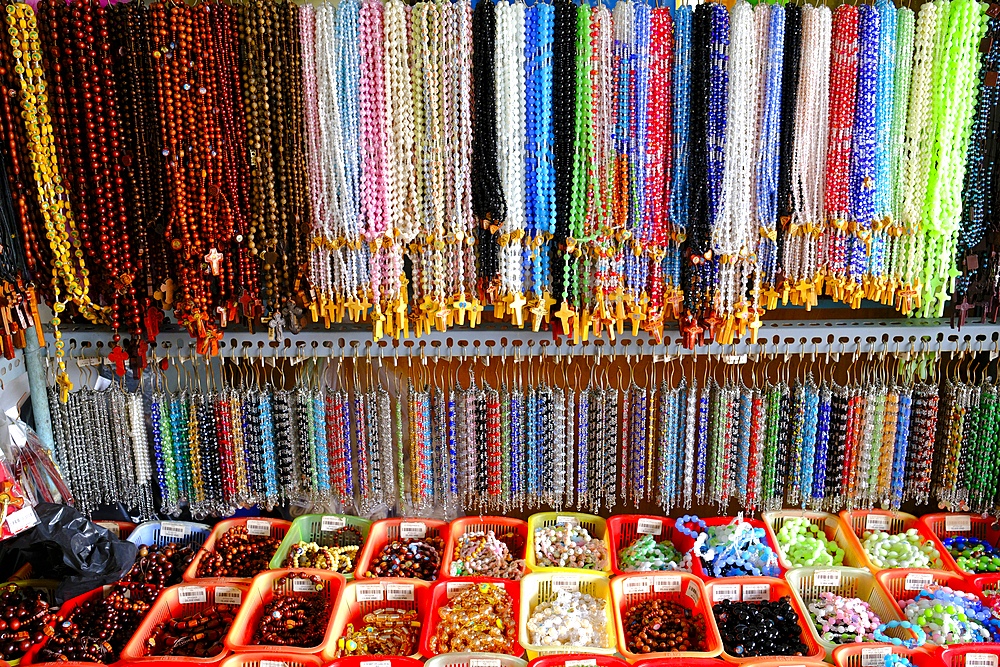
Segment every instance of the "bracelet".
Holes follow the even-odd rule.
[[[703,532],[707,530],[707,526],[706,522],[695,515],[684,515],[683,517],[679,517],[675,522],[675,527],[677,531],[694,539],[698,538],[698,532]],[[701,530],[697,532],[686,527],[687,523],[693,523],[699,525]]]
[[[893,620],[879,626],[876,629],[873,636],[876,641],[892,644],[896,646],[902,646],[906,648],[913,648],[922,645],[926,640],[926,633],[921,627],[908,621],[899,621]],[[917,636],[912,639],[904,640],[884,635],[884,629],[898,627],[912,630]]]

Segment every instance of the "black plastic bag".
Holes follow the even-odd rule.
[[[103,585],[116,582],[130,570],[135,560],[137,549],[136,545],[116,538],[106,529],[91,522],[74,508],[62,504],[41,503],[35,507],[39,520],[38,525],[0,544],[0,571],[4,579],[28,562],[32,565],[31,579],[53,579],[60,582],[55,592],[55,602],[58,604]]]

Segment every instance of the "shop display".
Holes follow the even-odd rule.
[[[417,652],[422,622],[416,610],[412,609],[398,609],[389,607],[381,609],[365,614],[362,618],[362,624],[356,627],[352,624],[347,625],[343,636],[337,640],[336,657],[356,655],[391,655],[408,656]]]
[[[148,584],[163,588],[178,584],[183,581],[183,574],[190,564],[196,554],[196,550],[192,546],[169,543],[161,547],[145,545],[139,547],[132,569],[121,580]]]
[[[184,656],[198,658],[209,658],[219,654],[225,650],[224,639],[235,617],[234,609],[228,605],[213,605],[208,608],[185,617],[169,619],[156,627],[147,641],[148,656]]]
[[[457,539],[449,574],[454,577],[465,576],[477,576],[519,580],[523,573],[524,563],[522,559],[514,560],[506,543],[497,537],[493,530],[488,531],[473,531],[465,533]]]
[[[958,536],[946,538],[941,541],[947,549],[949,554],[954,558],[960,570],[976,574],[997,572],[1000,568],[1000,552],[992,545],[982,540],[969,536]]]
[[[509,653],[514,646],[519,652],[517,644],[517,623],[514,617],[513,601],[502,586],[482,582],[462,592],[437,609],[438,622],[434,635],[430,638],[429,649],[435,653]]]
[[[1000,637],[1000,622],[978,596],[944,586],[935,585],[921,590],[914,598],[900,603],[907,620],[927,632],[927,641],[939,645],[970,643],[996,642]]]
[[[822,529],[804,518],[792,517],[786,519],[775,535],[787,561],[794,566],[811,566],[834,565],[838,566],[843,564],[844,552],[836,542],[827,539]]]
[[[558,591],[553,599],[538,604],[532,611],[527,623],[529,641],[531,645],[550,646],[606,648],[609,640],[606,627],[609,613],[606,601],[578,591]]]
[[[862,545],[872,564],[881,569],[908,567],[909,568],[941,568],[940,555],[931,541],[924,539],[916,529],[909,529],[903,533],[893,534],[878,530],[862,532]]]
[[[659,600],[649,600],[631,606],[622,619],[622,623],[628,651],[635,654],[642,654],[658,652],[697,651],[704,651],[706,644],[705,620],[700,613],[695,613],[678,603]]]
[[[19,660],[33,645],[40,644],[51,631],[48,626],[53,614],[41,591],[9,584],[3,587],[0,593],[0,659],[7,661]]]
[[[391,540],[381,548],[372,560],[367,571],[360,575],[364,577],[406,577],[432,581],[436,580],[438,576],[444,547],[441,538],[416,538]]]
[[[245,526],[233,526],[217,540],[213,551],[203,553],[198,563],[196,573],[198,578],[209,578],[224,577],[248,579],[269,568],[269,564],[280,544],[280,539],[268,535],[258,535],[250,534]]]
[[[674,545],[668,541],[656,541],[652,535],[642,535],[629,545],[618,552],[619,567],[624,572],[655,571],[684,569],[682,564],[684,558]]]
[[[842,596],[828,591],[822,591],[816,599],[808,605],[808,610],[819,635],[823,640],[836,644],[855,643],[874,640],[874,632],[883,623],[868,603],[858,598]]]
[[[309,648],[321,645],[332,610],[327,597],[323,594],[324,582],[317,576],[302,572],[288,574],[273,582],[272,587],[274,594],[273,598],[262,605],[262,613],[253,633],[253,644],[260,645],[282,646]],[[284,582],[298,579],[309,580],[312,584],[313,591],[291,594],[282,592]]]
[[[802,629],[798,624],[798,615],[792,607],[788,597],[783,597],[778,600],[766,602],[732,602],[727,599],[713,605],[713,611],[722,639],[726,653],[738,658],[746,658],[760,656],[800,656],[808,654],[808,647],[802,640]]]
[[[603,570],[607,564],[607,547],[602,539],[593,538],[585,527],[575,524],[560,523],[553,526],[536,528],[533,537],[536,565],[542,567],[565,567],[596,570]]]

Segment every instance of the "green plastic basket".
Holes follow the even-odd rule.
[[[269,564],[271,570],[285,568],[284,562],[291,548],[299,542],[314,542],[321,546],[333,546],[332,536],[334,531],[323,531],[324,517],[328,526],[332,523],[336,525],[342,520],[345,526],[352,526],[358,529],[362,537],[361,548],[367,539],[372,522],[355,516],[327,514],[309,514],[295,518]],[[348,581],[354,580],[353,570],[343,574]]]

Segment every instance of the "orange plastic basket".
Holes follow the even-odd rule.
[[[829,663],[819,660],[811,658],[807,659],[799,657],[793,661],[789,662],[778,659],[753,659],[744,664],[744,667],[818,667],[829,666]]]
[[[788,560],[778,539],[777,534],[787,520],[795,518],[802,518],[817,526],[823,533],[826,539],[833,542],[844,551],[843,566],[852,567],[863,567],[855,548],[848,537],[851,528],[845,526],[837,515],[824,512],[796,510],[785,510],[763,513],[762,517],[769,540],[775,547],[780,565],[785,571],[802,566],[794,565]]]
[[[631,545],[640,535],[649,534],[653,536],[656,541],[669,541],[680,550],[679,539],[683,535],[675,530],[675,519],[661,516],[637,515],[617,515],[610,517],[607,521],[610,565],[612,573],[616,575],[627,573],[620,568],[618,554],[623,549]]]
[[[528,525],[526,521],[511,518],[491,516],[469,516],[453,520],[449,525],[439,577],[440,579],[455,578],[450,574],[451,565],[454,559],[455,549],[460,537],[469,532],[493,530],[497,538],[507,546],[514,560],[525,560],[528,540]],[[528,572],[526,564],[522,569],[522,575]]]
[[[234,583],[249,584],[252,579],[246,578],[224,577],[214,577],[198,578],[197,573],[199,564],[206,553],[214,551],[217,541],[232,528],[239,526],[245,526],[249,529],[269,529],[271,537],[277,538],[279,542],[276,548],[280,547],[280,541],[286,534],[291,525],[290,521],[278,519],[255,517],[242,517],[221,521],[215,526],[202,548],[196,555],[183,575],[184,581],[188,582],[201,581],[214,581]],[[266,522],[267,527],[263,527]]]
[[[945,570],[949,568],[943,558],[945,548],[933,533],[913,515],[901,512],[893,512],[882,510],[857,510],[853,511],[843,510],[840,514],[841,519],[848,528],[847,537],[863,565],[874,573],[882,569],[873,564],[867,554],[862,544],[861,537],[866,530],[880,530],[893,534],[899,534],[911,529],[916,529],[924,541],[930,540],[941,555],[939,569]]]
[[[913,599],[919,594],[920,590],[931,582],[938,585],[946,586],[955,590],[973,594],[982,599],[982,591],[975,585],[964,577],[954,573],[938,570],[911,568],[881,570],[874,575],[884,590],[888,593],[890,600],[902,619],[906,619],[900,603],[905,600]]]
[[[302,654],[264,653],[254,652],[252,653],[236,653],[223,660],[219,667],[323,667],[323,660],[317,656]]]
[[[158,663],[176,659],[177,656],[149,656],[147,642],[159,625],[167,620],[186,617],[219,604],[231,605],[234,611],[238,610],[248,589],[247,585],[236,585],[225,583],[206,582],[197,584],[183,584],[170,587],[163,590],[123,650],[121,656],[127,663],[140,660]],[[195,665],[214,665],[220,663],[229,653],[224,647],[218,655],[208,658],[182,657],[185,662]],[[183,602],[182,599],[191,600],[204,600]]]
[[[732,593],[734,586],[739,587],[738,596],[730,599],[746,601],[747,593],[746,586],[754,586],[753,595],[755,599],[774,601],[787,596],[792,607],[798,616],[802,642],[807,646],[808,652],[805,656],[759,656],[740,658],[727,653],[723,644],[722,656],[726,661],[742,665],[757,660],[774,660],[787,663],[807,658],[822,659],[825,654],[824,649],[818,644],[810,631],[811,621],[807,610],[803,609],[793,594],[787,582],[781,579],[769,577],[756,577],[750,576],[713,579],[705,583],[708,604],[714,605],[723,599],[722,593]],[[769,586],[766,590],[758,588],[763,585]]]
[[[1000,530],[996,530],[997,520],[993,517],[984,518],[980,515],[961,513],[936,513],[923,516],[918,521],[940,540],[943,547],[943,540],[952,537],[974,537],[987,543],[996,548],[1000,543]],[[948,568],[960,573],[972,575],[977,573],[967,572],[961,569],[952,555],[944,547],[941,558]]]
[[[631,663],[644,658],[670,657],[674,659],[703,658],[712,658],[720,656],[723,649],[721,637],[715,622],[704,584],[697,576],[684,572],[661,573],[657,572],[628,573],[611,579],[612,610],[614,617],[619,653]],[[662,600],[679,604],[691,611],[694,616],[701,614],[705,631],[705,649],[701,651],[656,652],[645,654],[638,654],[628,651],[623,619],[634,605],[647,600]]]
[[[969,644],[955,645],[942,649],[938,655],[943,667],[997,667],[1000,662],[1000,644],[989,643]]]
[[[420,580],[396,578],[368,578],[360,581],[356,580],[347,583],[333,616],[333,622],[331,635],[332,641],[324,646],[322,655],[325,660],[335,659],[337,641],[344,635],[348,624],[352,624],[356,627],[363,625],[362,617],[366,614],[384,608],[417,609],[418,618],[422,623],[426,622],[431,584]],[[419,638],[416,651],[409,657],[420,658]]]
[[[309,570],[307,575],[319,577],[325,584],[319,594],[325,597],[329,604],[330,618],[326,623],[326,632],[321,643],[312,647],[300,647],[257,645],[253,643],[253,637],[264,608],[275,596],[274,588],[277,581],[290,574],[302,571],[284,569],[267,571],[256,576],[253,580],[242,605],[225,640],[226,647],[234,652],[283,653],[294,655],[310,654],[319,656],[326,647],[333,643],[333,623],[346,582],[342,575],[322,570]],[[307,591],[295,591],[297,578],[283,580],[280,592],[285,595],[301,596],[315,594]],[[315,623],[321,623],[320,619],[316,619]]]
[[[916,667],[941,667],[940,659],[933,652],[923,648],[907,648],[885,643],[854,643],[838,646],[833,652],[833,662],[838,667],[868,667],[872,665],[879,667],[884,666],[884,657],[880,659],[887,652],[906,658]]]
[[[764,530],[764,539],[768,546],[777,554],[776,546],[773,539],[768,535],[763,521],[752,519],[743,519],[753,527]],[[681,533],[677,538],[677,545],[682,554],[691,550],[695,544],[695,539]],[[706,574],[700,558],[694,556],[692,564],[692,573],[707,581],[714,578]],[[708,527],[724,526],[734,521],[736,517],[712,517],[714,518],[703,519]],[[779,571],[779,576],[784,574],[785,570],[778,560],[776,567]]]
[[[633,664],[643,667],[724,667],[729,664],[720,657],[716,658],[686,658],[682,660],[668,657],[659,658],[642,659]],[[803,660],[803,667],[807,665]]]
[[[625,667],[629,664],[623,659],[611,655],[577,654],[555,654],[537,657],[529,661],[528,667]],[[652,667],[661,667],[656,660],[650,660],[648,664]],[[695,663],[685,661],[684,666],[696,667]],[[676,667],[677,663],[670,663]]]
[[[355,572],[355,579],[369,578],[368,571],[371,563],[383,548],[391,541],[407,537],[409,535],[418,536],[419,531],[418,524],[423,524],[425,533],[423,537],[429,538],[436,537],[446,540],[448,523],[438,520],[415,518],[393,518],[380,520],[372,524],[365,544],[358,557]]]
[[[490,584],[502,587],[512,601],[512,616],[515,627],[514,638],[504,653],[516,657],[523,656],[524,650],[517,638],[517,626],[519,618],[520,596],[520,582],[493,578],[466,577],[436,582],[431,588],[428,610],[424,616],[420,644],[420,652],[427,659],[439,654],[430,648],[430,640],[435,634],[440,620],[439,609],[447,605],[450,600],[467,588],[480,584]]]
[[[994,574],[987,574],[972,576],[966,576],[966,580],[971,582],[983,596],[994,596],[1000,594],[1000,573]]]

